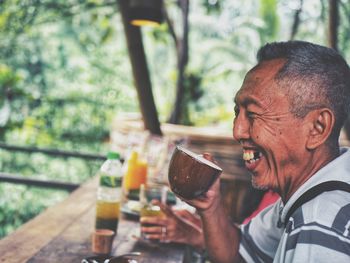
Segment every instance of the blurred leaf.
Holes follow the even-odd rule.
[[[7,124],[10,117],[11,110],[10,108],[10,104],[8,100],[6,98],[1,108],[0,109],[0,127],[4,127]]]
[[[265,24],[264,28],[260,30],[262,40],[263,43],[269,41],[273,40],[277,35],[278,28],[279,24],[279,21],[277,13],[277,5],[278,1],[276,0],[260,0],[260,12],[261,16],[265,23]]]

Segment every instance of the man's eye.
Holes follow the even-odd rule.
[[[256,113],[248,111],[247,110],[247,115],[249,118],[253,118],[256,117]]]

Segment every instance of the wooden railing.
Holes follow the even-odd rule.
[[[16,151],[28,153],[41,153],[52,156],[64,158],[76,158],[90,160],[105,160],[106,158],[104,155],[80,152],[76,151],[68,151],[53,149],[34,147],[20,146],[7,144],[3,142],[0,142],[0,148],[6,150],[11,151]],[[24,177],[23,176],[9,173],[0,172],[0,182],[4,182],[18,184],[22,184],[30,186],[49,188],[63,190],[71,192],[78,188],[80,184],[50,180],[39,179]]]
[[[18,184],[24,184],[30,186],[42,187],[55,189],[64,190],[71,192],[78,188],[80,184],[69,183],[67,182],[63,182],[48,180],[29,178],[18,175],[7,173],[2,173],[1,171],[0,176],[0,182],[4,182]]]
[[[7,144],[3,142],[0,142],[0,148],[11,151],[18,151],[22,152],[33,153],[37,152],[39,153],[43,153],[47,155],[52,155],[58,157],[72,157],[84,159],[97,160],[104,160],[107,158],[103,155],[97,154],[86,153],[75,151],[67,151],[55,149],[42,148],[36,147],[19,146]]]

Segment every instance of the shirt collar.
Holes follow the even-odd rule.
[[[349,183],[350,183],[350,148],[346,147],[340,148],[340,155],[335,159],[323,167],[312,176],[300,187],[297,190],[290,198],[284,206],[282,200],[280,203],[280,217],[279,222],[285,223],[285,218],[289,210],[296,200],[304,193],[309,189],[323,182],[333,180],[343,181]]]

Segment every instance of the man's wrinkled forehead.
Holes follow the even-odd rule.
[[[279,70],[282,68],[286,61],[285,59],[274,59],[272,60],[264,61],[258,64],[249,71],[246,75],[242,86],[235,96],[235,101],[239,100],[239,97],[243,94],[241,93],[252,92],[257,93],[261,92],[265,92],[268,87],[270,91],[272,86],[276,85],[275,78],[276,74],[278,74]]]

